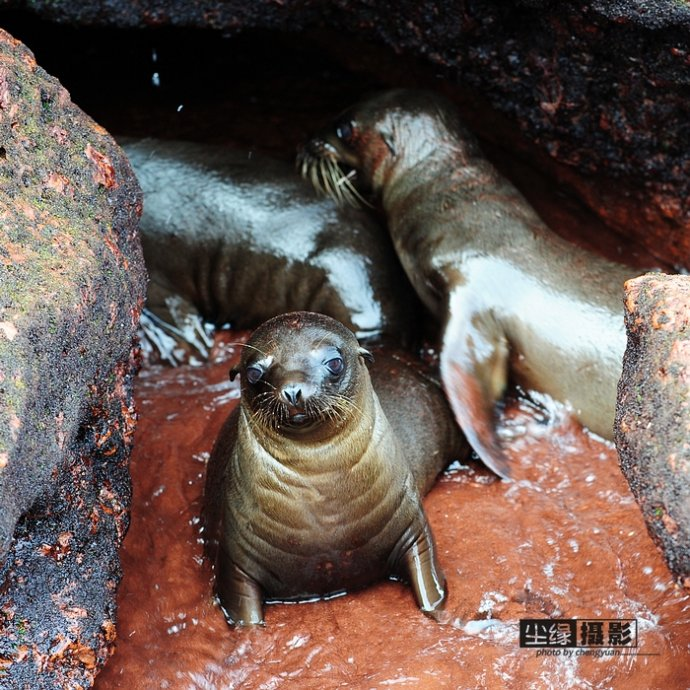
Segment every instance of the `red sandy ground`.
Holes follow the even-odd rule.
[[[665,690],[687,687],[690,676],[690,595],[675,586],[646,529],[635,502],[619,470],[615,450],[584,432],[562,412],[548,425],[539,424],[529,406],[512,404],[504,420],[505,442],[524,479],[513,484],[496,481],[478,465],[456,469],[442,477],[425,502],[448,581],[451,624],[440,625],[419,613],[406,586],[388,582],[331,601],[268,607],[265,628],[230,630],[212,599],[209,566],[203,561],[198,520],[205,465],[217,431],[239,396],[238,386],[227,381],[228,359],[201,367],[147,367],[137,381],[140,418],[132,464],[135,498],[123,555],[124,575],[119,598],[119,639],[116,653],[96,682],[97,690],[171,688],[177,689],[372,688],[456,688]],[[518,645],[518,619],[551,617],[590,619],[637,618],[640,646],[617,657],[582,655],[545,657]],[[494,627],[464,626],[468,620],[496,619]]]

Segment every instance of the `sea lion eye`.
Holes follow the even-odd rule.
[[[355,129],[355,123],[351,121],[345,121],[336,126],[336,136],[345,143],[352,139]]]
[[[332,375],[339,375],[343,372],[344,368],[344,363],[341,357],[335,357],[325,362],[325,366]]]
[[[253,385],[257,383],[262,377],[264,372],[260,367],[256,366],[248,366],[246,369],[246,378],[248,382]]]

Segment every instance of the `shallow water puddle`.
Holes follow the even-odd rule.
[[[385,583],[331,601],[268,607],[266,628],[230,630],[212,599],[209,567],[203,560],[199,529],[199,512],[205,467],[216,433],[239,396],[238,382],[231,384],[227,377],[231,359],[195,368],[148,366],[136,383],[140,418],[132,464],[134,495],[131,526],[123,550],[124,577],[119,594],[119,638],[117,651],[96,683],[97,690],[117,688],[387,688],[619,688],[647,690],[686,687],[690,673],[690,596],[675,586],[647,531],[636,505],[618,468],[614,449],[588,435],[567,417],[548,425],[540,424],[531,405],[512,403],[505,414],[503,436],[523,478],[511,484],[497,481],[479,465],[455,465],[441,478],[425,503],[448,581],[451,622],[441,626],[419,613],[409,590],[399,583]],[[520,618],[636,619],[639,645],[613,657],[603,650],[574,649],[572,655],[546,656],[518,645]],[[239,348],[224,348],[227,356]]]

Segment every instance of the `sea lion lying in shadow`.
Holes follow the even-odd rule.
[[[311,186],[300,178],[291,165],[254,152],[178,141],[121,139],[121,143],[133,167],[145,196],[140,228],[144,254],[150,277],[144,327],[169,359],[176,360],[175,349],[181,340],[189,344],[204,358],[211,343],[205,325],[222,326],[228,324],[240,329],[255,327],[269,317],[292,310],[315,310],[336,318],[364,339],[390,335],[400,341],[410,339],[420,306],[400,266],[385,229],[363,210],[342,208],[329,199],[319,198]]]

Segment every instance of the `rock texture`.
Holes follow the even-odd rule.
[[[126,159],[108,134],[70,102],[69,94],[37,65],[31,52],[7,33],[0,33],[0,686],[15,688],[75,688],[88,686],[110,652],[114,635],[115,587],[120,577],[117,549],[127,526],[130,489],[127,462],[134,425],[132,398],[132,345],[144,293],[144,270],[136,228],[141,206],[140,192]]]
[[[661,258],[681,266],[690,266],[690,161],[686,154],[690,141],[690,97],[688,91],[690,56],[690,5],[674,0],[596,0],[553,2],[546,0],[438,0],[422,3],[412,0],[373,3],[369,0],[336,0],[315,4],[311,0],[203,1],[172,0],[104,3],[97,0],[0,0],[0,5],[27,7],[47,18],[63,22],[135,27],[157,25],[209,27],[233,33],[252,28],[286,30],[325,29],[350,32],[358,39],[383,44],[404,55],[419,57],[441,69],[449,82],[471,87],[521,126],[528,138],[538,144],[547,159],[557,162],[552,171],[577,190],[592,208],[622,233],[634,235]],[[350,50],[355,61],[360,49]]]
[[[690,589],[690,277],[649,274],[626,282],[626,324],[628,340],[623,372],[618,392],[618,406],[615,433],[622,469],[640,506],[650,534],[663,552],[669,567],[677,579]]]

